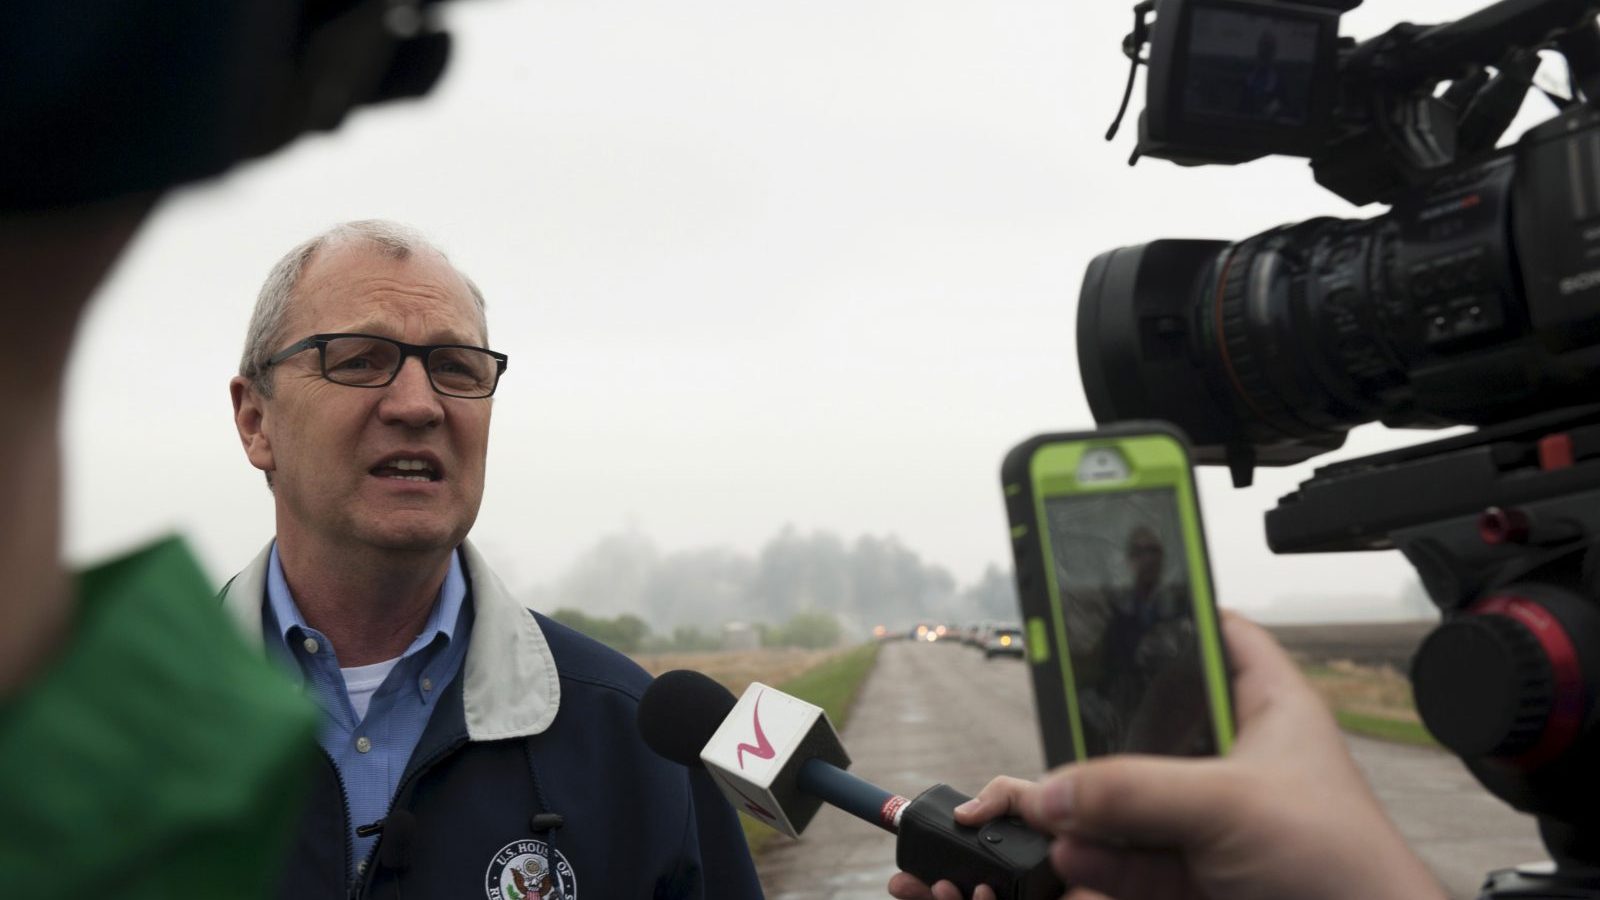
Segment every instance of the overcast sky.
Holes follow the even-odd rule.
[[[287,247],[339,220],[384,216],[419,226],[486,290],[493,346],[512,358],[495,405],[487,496],[473,536],[514,589],[550,580],[600,535],[635,526],[669,551],[718,543],[752,550],[783,526],[894,536],[965,581],[1010,558],[996,470],[1009,446],[1036,432],[1092,426],[1074,359],[1074,318],[1081,271],[1097,252],[1162,237],[1238,238],[1310,215],[1369,215],[1316,188],[1303,161],[1271,160],[1234,168],[1183,169],[1157,160],[1127,168],[1134,128],[1104,143],[1127,68],[1118,46],[1132,19],[1128,4],[1097,0],[985,3],[920,0],[786,3],[488,0],[446,5],[457,52],[442,86],[424,101],[356,113],[343,129],[169,198],[101,293],[77,349],[70,382],[68,551],[89,560],[174,529],[188,536],[217,581],[243,566],[272,534],[271,497],[237,445],[227,393],[259,281]],[[1292,596],[1396,594],[1409,571],[1397,554],[1275,558],[1265,549],[1260,514],[1311,471],[1304,467],[1260,473],[1256,487],[1234,491],[1222,471],[1202,471],[1201,492],[1220,594],[1225,603],[1256,613]],[[1421,23],[1459,17],[1478,3],[1372,1],[1346,17],[1345,33],[1369,37],[1404,16]],[[1340,457],[1374,451],[1430,436],[1360,429]]]

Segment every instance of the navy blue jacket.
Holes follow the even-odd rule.
[[[404,773],[375,849],[351,884],[346,800],[332,761],[324,756],[287,861],[279,894],[287,900],[331,898],[541,900],[629,900],[651,898],[742,900],[763,896],[736,814],[703,770],[690,770],[655,755],[643,742],[634,719],[638,702],[651,677],[628,658],[516,603],[468,542],[461,548],[475,613],[468,653],[461,671],[439,699]],[[263,554],[223,590],[223,601],[249,636],[260,637],[267,550]]]
[[[543,616],[537,616],[561,674],[562,702],[551,727],[535,737],[469,743],[463,716],[461,676],[442,697],[412,757],[365,874],[349,895],[366,898],[515,898],[510,891],[497,892],[503,882],[529,884],[543,868],[551,869],[542,900],[625,900],[635,898],[760,898],[761,894],[735,813],[703,771],[692,772],[653,754],[639,738],[633,716],[649,676],[629,659]],[[342,791],[330,760],[319,775],[280,893],[285,899],[345,897],[348,847]]]

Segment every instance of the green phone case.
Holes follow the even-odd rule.
[[[1206,547],[1186,437],[1171,424],[1159,422],[1133,422],[1093,431],[1038,435],[1018,445],[1005,458],[1000,475],[1010,527],[1019,598],[1047,765],[1052,767],[1084,758],[1087,754],[1072,661],[1068,653],[1067,622],[1054,567],[1044,498],[1127,492],[1158,488],[1171,489],[1176,500],[1194,621],[1214,743],[1220,754],[1228,752],[1234,737],[1231,694],[1215,605]],[[1131,467],[1129,476],[1113,485],[1079,484],[1076,469],[1086,450],[1114,446]]]

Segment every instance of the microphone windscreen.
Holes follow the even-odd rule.
[[[700,754],[737,702],[735,695],[724,686],[702,673],[691,670],[674,670],[662,674],[649,685],[639,703],[636,718],[639,730],[646,744],[658,755],[685,766],[701,767]]]

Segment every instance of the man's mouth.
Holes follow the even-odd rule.
[[[371,474],[377,477],[417,482],[435,482],[442,477],[434,464],[428,460],[412,458],[395,458],[387,461],[369,470]]]

